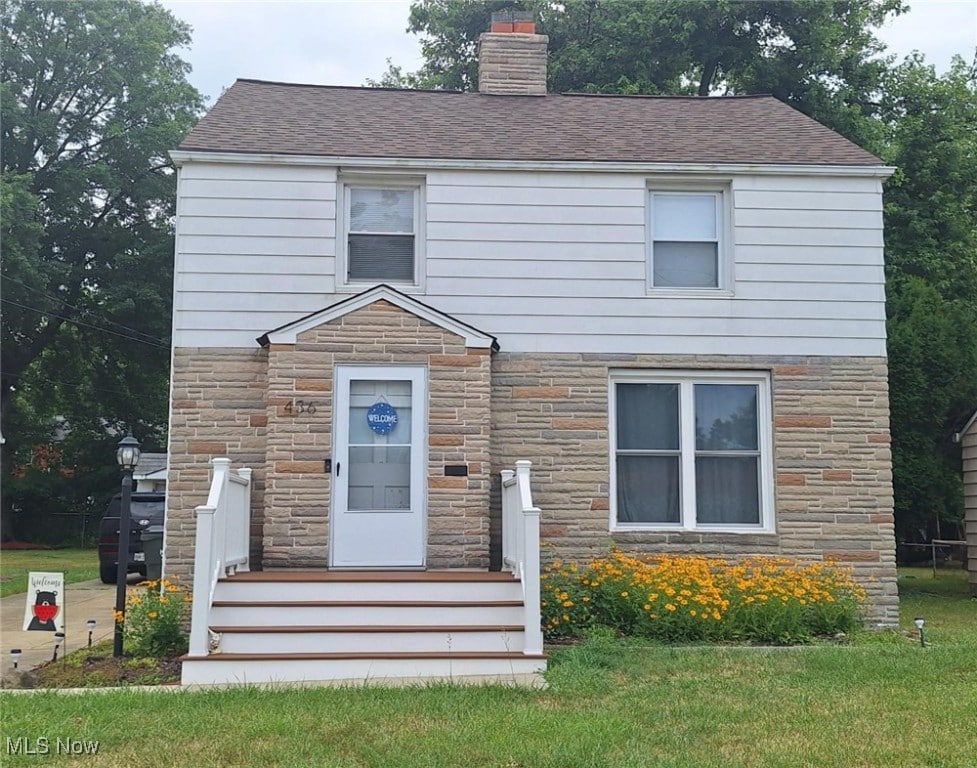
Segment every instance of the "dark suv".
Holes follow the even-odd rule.
[[[127,572],[137,572],[147,577],[147,543],[152,547],[160,547],[165,515],[165,495],[160,493],[133,493],[131,497],[131,510],[129,552]],[[101,521],[98,551],[101,581],[109,585],[117,582],[121,499],[121,495],[116,495],[111,501]],[[150,562],[158,562],[159,552],[148,552]]]

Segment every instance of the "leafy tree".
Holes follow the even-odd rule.
[[[897,533],[900,538],[919,539],[914,530],[936,537],[942,521],[959,522],[964,514],[959,447],[951,443],[951,434],[974,409],[977,395],[977,304],[942,297],[933,285],[915,275],[898,282],[888,299],[889,352],[893,466]]]
[[[875,113],[874,95],[887,65],[879,55],[884,47],[872,30],[905,8],[901,0],[847,0],[829,3],[822,0],[717,0],[709,3],[674,0],[623,2],[616,0],[569,0],[559,4],[541,0],[470,2],[463,0],[419,0],[412,4],[408,31],[423,35],[421,46],[425,62],[417,73],[405,73],[393,64],[375,85],[473,90],[477,88],[477,40],[489,28],[492,12],[513,8],[533,12],[538,31],[549,36],[549,89],[553,92],[584,91],[657,94],[771,93],[861,143],[872,143],[875,124],[862,118]]]
[[[942,78],[917,55],[896,67],[873,32],[887,19],[906,10],[902,0],[719,0],[707,3],[670,0],[619,3],[614,0],[516,1],[415,0],[407,30],[422,35],[423,66],[414,74],[391,65],[377,86],[477,89],[477,42],[496,10],[515,9],[533,12],[538,31],[549,36],[548,90],[667,94],[720,94],[771,93],[882,157],[898,169],[886,187],[885,225],[886,229],[891,418],[898,533],[921,527],[934,531],[937,519],[958,520],[962,510],[958,452],[949,441],[951,433],[977,405],[977,94],[975,67],[959,59]]]
[[[174,52],[189,43],[189,28],[157,4],[134,0],[90,1],[7,0],[2,6],[2,68],[0,72],[0,116],[3,150],[0,220],[3,226],[2,415],[6,442],[3,448],[4,511],[18,503],[12,467],[30,463],[31,451],[56,418],[71,431],[59,448],[65,468],[111,463],[112,452],[86,457],[93,445],[117,441],[119,432],[130,428],[151,448],[165,445],[173,241],[172,234],[175,176],[167,155],[191,127],[202,107],[201,97],[186,79],[190,67]]]
[[[977,69],[957,57],[948,73],[940,77],[916,55],[892,71],[887,81],[884,98],[887,147],[884,157],[898,169],[887,185],[885,210],[888,292],[888,316],[894,479],[898,531],[901,537],[914,527],[935,535],[940,520],[958,521],[963,513],[959,447],[951,444],[951,435],[977,407]]]
[[[887,128],[885,157],[897,170],[886,186],[886,241],[889,282],[897,283],[905,276],[919,276],[934,286],[944,298],[968,300],[977,303],[977,59],[971,64],[956,56],[949,71],[941,78],[917,54],[892,71],[885,83],[883,119]]]

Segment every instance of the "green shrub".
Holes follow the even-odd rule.
[[[127,594],[124,621],[124,636],[126,652],[131,655],[157,658],[184,654],[188,648],[188,639],[184,631],[191,601],[189,590],[164,579],[145,582],[135,589],[130,589]],[[123,621],[122,615],[116,613],[116,621]]]

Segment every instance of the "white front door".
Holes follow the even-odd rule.
[[[422,567],[425,561],[426,372],[422,367],[371,366],[337,366],[334,405],[334,444],[332,480],[331,566],[336,567]]]

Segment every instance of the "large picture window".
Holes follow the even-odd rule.
[[[723,287],[722,239],[723,225],[722,193],[716,192],[673,192],[651,191],[649,195],[649,210],[651,239],[650,248],[650,284],[652,288],[716,289]]]
[[[630,371],[611,376],[612,435],[614,451],[612,473],[612,526],[620,528],[647,527],[674,527],[694,529],[763,530],[772,529],[772,476],[768,380],[764,374],[660,373],[649,374]]]
[[[420,188],[416,186],[349,185],[345,186],[345,284],[389,282],[395,283],[418,284],[418,272]]]

